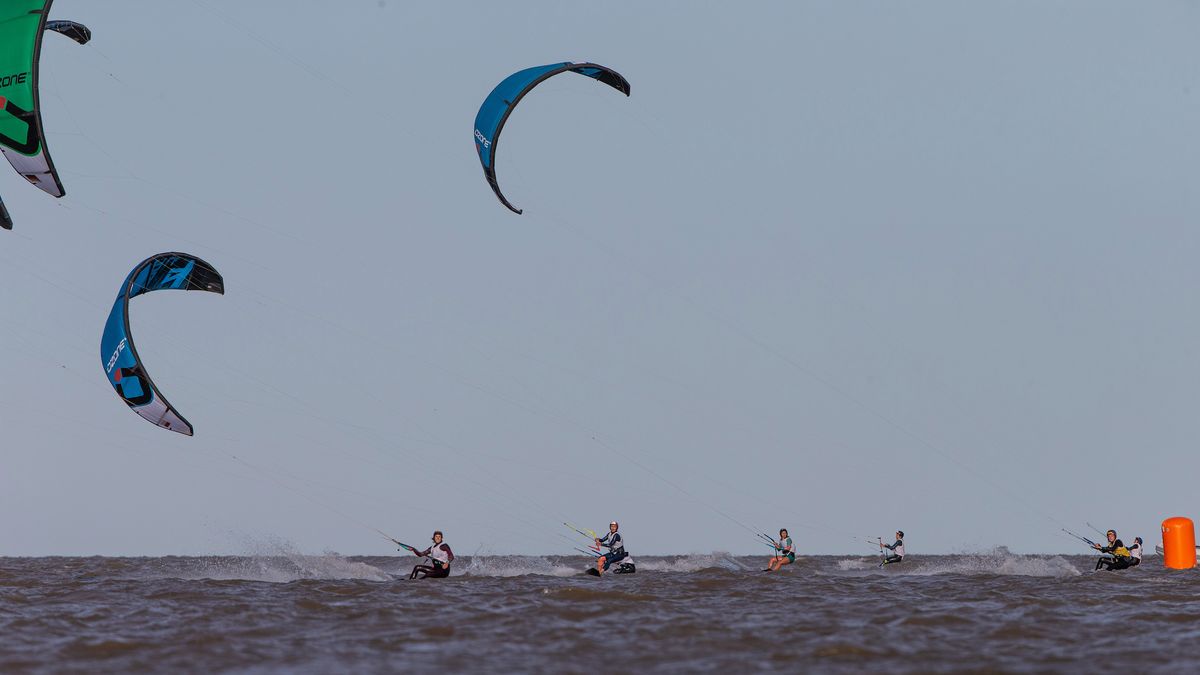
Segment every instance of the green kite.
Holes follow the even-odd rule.
[[[18,173],[31,183],[54,197],[62,197],[65,192],[46,147],[38,99],[38,65],[44,30],[52,30],[68,37],[80,44],[85,44],[91,37],[90,30],[81,24],[69,21],[46,21],[52,0],[0,0],[0,150]],[[0,201],[0,227],[11,229],[12,223],[4,206]]]

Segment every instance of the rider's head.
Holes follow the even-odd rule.
[[[1142,544],[1142,539],[1139,535],[1139,537],[1135,537],[1134,541],[1138,544]]]
[[[612,521],[609,526],[610,530],[610,531],[614,532],[618,530],[619,526],[618,522],[616,521]]]
[[[436,543],[441,543],[444,534],[440,531],[435,531],[432,536],[432,540]]]
[[[901,540],[904,536],[904,533],[901,529],[896,532],[896,537]]]
[[[789,536],[786,528],[781,528],[779,532],[780,536],[785,538]]]
[[[1117,537],[1116,531],[1111,529],[1107,531],[1106,535],[1109,542],[1115,541]]]

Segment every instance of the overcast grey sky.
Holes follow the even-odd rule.
[[[17,228],[0,234],[0,438],[0,555],[233,553],[276,540],[303,551],[369,554],[392,550],[370,527],[419,543],[439,527],[459,552],[570,553],[561,520],[596,528],[618,517],[634,553],[761,551],[741,523],[770,532],[788,526],[805,552],[861,552],[856,538],[907,530],[910,552],[950,552],[1006,545],[1016,551],[1083,551],[1057,529],[1093,523],[1154,541],[1162,517],[1200,514],[1196,497],[1200,321],[1196,314],[1200,155],[1200,5],[1184,2],[818,2],[410,3],[378,0],[146,3],[57,0],[52,15],[88,23],[95,39],[84,48],[50,34],[42,52],[42,105],[49,146],[69,194],[58,202],[0,170],[0,188]],[[122,278],[144,257],[170,249],[202,256],[225,275],[227,295],[156,293],[132,302],[133,333],[145,365],[169,400],[196,426],[194,439],[156,429],[126,409],[104,380],[98,350],[101,329]],[[499,147],[499,180],[524,217],[504,210],[486,184],[472,146],[471,121],[490,88],[515,69],[566,60],[602,62],[628,77],[631,98],[569,73],[545,82],[512,114]]]

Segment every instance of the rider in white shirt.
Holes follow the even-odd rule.
[[[882,547],[891,550],[892,554],[885,557],[880,566],[902,562],[905,555],[904,542],[903,543],[904,531],[896,531],[896,541],[891,545],[881,544]]]
[[[415,566],[410,575],[410,579],[427,578],[441,578],[448,577],[454,556],[448,544],[444,543],[442,531],[434,531],[432,538],[433,544],[424,551],[411,550],[416,556],[429,558],[431,565],[422,564]]]

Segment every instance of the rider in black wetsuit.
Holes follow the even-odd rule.
[[[1109,571],[1122,570],[1132,566],[1130,552],[1118,538],[1115,530],[1108,530],[1106,534],[1108,545],[1104,547],[1094,543],[1094,548],[1110,556],[1102,557],[1098,560],[1094,569],[1098,571],[1102,567]]]
[[[625,551],[621,535],[618,533],[619,525],[615,520],[610,523],[610,531],[604,537],[595,539],[596,547],[604,546],[608,548],[609,552],[597,558],[596,569],[601,574],[614,564],[619,562],[629,555]]]
[[[896,531],[896,541],[890,545],[881,544],[882,547],[891,550],[892,554],[886,557],[880,564],[880,566],[902,562],[905,555],[904,542],[903,543],[904,531]]]
[[[414,555],[430,558],[431,565],[421,564],[414,566],[409,579],[428,578],[441,578],[448,577],[450,572],[450,565],[455,557],[449,546],[443,540],[443,535],[441,531],[434,531],[432,538],[433,544],[424,551],[413,550]]]

